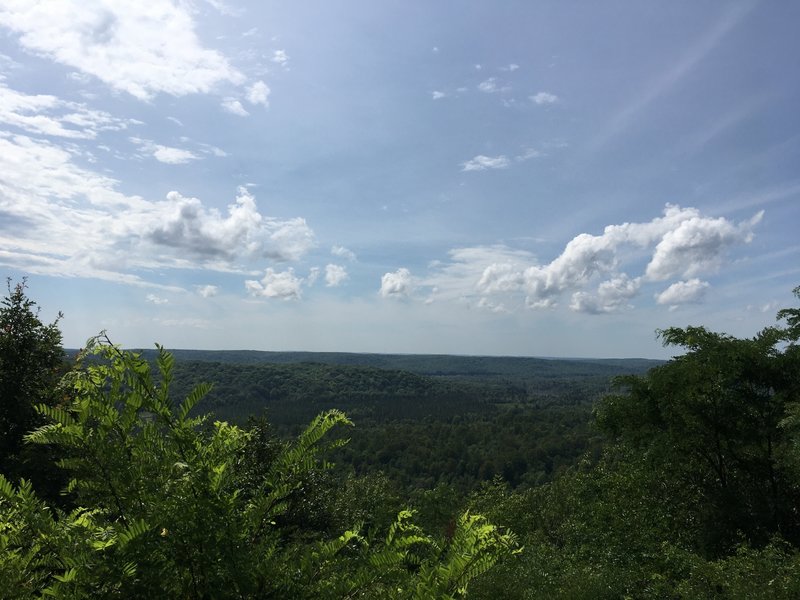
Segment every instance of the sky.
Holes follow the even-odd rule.
[[[436,2],[156,0],[146,2],[3,0],[0,4],[0,273],[14,282],[27,278],[28,292],[48,322],[60,311],[65,347],[79,347],[102,330],[125,347],[285,350],[580,357],[667,357],[679,351],[662,347],[654,331],[671,326],[699,325],[745,337],[774,322],[776,310],[795,305],[791,290],[800,283],[800,35],[800,2],[675,0],[590,2],[441,0]]]

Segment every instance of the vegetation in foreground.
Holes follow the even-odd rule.
[[[61,366],[45,359],[61,353],[57,324],[42,325],[19,285],[5,299],[0,314],[3,395],[0,512],[0,596],[11,598],[67,597],[318,598],[542,598],[800,598],[800,308],[779,311],[782,325],[765,329],[752,338],[738,339],[697,327],[660,331],[663,342],[683,348],[685,353],[643,375],[620,378],[617,391],[595,404],[593,422],[603,444],[543,482],[528,477],[522,485],[500,475],[490,482],[468,484],[469,494],[445,484],[425,489],[391,480],[371,466],[361,472],[331,471],[325,457],[346,448],[344,439],[329,433],[352,425],[338,409],[322,413],[290,444],[275,437],[262,419],[245,428],[211,419],[196,410],[208,387],[198,386],[177,403],[169,393],[175,360],[159,348],[154,377],[149,362],[97,338],[87,351],[102,360],[84,360],[57,385],[56,378],[21,382],[13,373],[58,373]],[[64,493],[50,497],[34,483],[52,457],[64,475]],[[33,339],[53,352],[25,354]],[[21,360],[29,370],[11,371]]]

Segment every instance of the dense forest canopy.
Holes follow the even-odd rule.
[[[744,340],[698,327],[661,329],[661,341],[684,351],[670,361],[653,365],[575,361],[557,375],[527,371],[513,360],[488,366],[475,359],[440,357],[425,370],[421,357],[389,357],[381,367],[338,355],[328,362],[195,360],[165,352],[137,353],[119,350],[104,336],[93,339],[74,365],[63,361],[57,323],[42,324],[21,283],[10,290],[0,310],[3,419],[0,496],[0,596],[14,598],[64,597],[313,598],[711,598],[796,598],[800,593],[800,308],[779,310],[777,323]],[[612,389],[606,369],[617,369]]]

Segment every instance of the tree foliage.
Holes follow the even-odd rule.
[[[322,455],[345,441],[325,442],[330,429],[352,425],[344,414],[333,409],[318,416],[293,443],[281,446],[258,472],[246,459],[254,435],[238,427],[192,414],[192,409],[209,389],[200,385],[178,403],[169,394],[174,359],[159,347],[156,379],[142,357],[119,349],[100,336],[86,347],[91,360],[68,375],[73,398],[68,406],[36,405],[49,422],[27,436],[29,443],[57,446],[61,451],[60,466],[71,474],[67,488],[80,508],[66,514],[41,504],[25,480],[16,488],[0,477],[0,564],[15,574],[19,598],[37,597],[41,594],[64,598],[122,595],[135,597],[230,598],[290,597],[295,598],[385,597],[390,598],[456,598],[464,595],[470,581],[490,568],[500,557],[516,552],[515,538],[476,515],[462,515],[451,538],[440,542],[413,524],[411,512],[401,512],[385,537],[362,529],[357,523],[336,537],[319,533],[298,537],[280,521],[303,497],[310,472],[326,466]]]
[[[0,472],[15,480],[22,477],[34,478],[41,491],[46,489],[48,497],[53,497],[53,491],[48,484],[54,479],[58,483],[58,478],[46,464],[49,452],[42,447],[38,451],[24,447],[23,436],[43,422],[33,407],[38,404],[55,404],[58,399],[58,382],[64,370],[62,342],[58,322],[61,317],[60,312],[54,323],[46,324],[41,321],[36,303],[26,296],[26,280],[14,285],[7,279],[8,295],[0,301]]]
[[[619,380],[626,393],[607,397],[597,410],[597,423],[614,440],[645,453],[652,465],[666,477],[680,481],[687,497],[694,498],[693,515],[705,537],[696,541],[710,555],[727,552],[743,539],[761,545],[778,533],[795,543],[800,542],[800,523],[795,508],[800,497],[797,481],[785,469],[787,454],[791,444],[786,428],[781,425],[790,410],[800,399],[800,364],[797,353],[784,345],[790,335],[789,330],[777,327],[766,328],[752,338],[740,339],[710,331],[702,327],[669,328],[658,332],[665,344],[682,346],[688,351],[643,377],[630,377]]]

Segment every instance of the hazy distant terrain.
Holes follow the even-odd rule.
[[[661,361],[638,359],[584,360],[507,357],[291,352],[176,350],[174,379],[171,388],[174,400],[184,397],[199,383],[212,383],[212,389],[194,412],[212,412],[213,418],[243,424],[253,417],[266,417],[279,436],[296,434],[318,413],[333,408],[343,410],[357,426],[346,434],[352,440],[333,457],[341,467],[365,474],[383,472],[403,487],[429,488],[444,482],[465,491],[498,475],[513,485],[533,485],[549,480],[588,452],[599,452],[599,437],[589,426],[593,404],[611,390],[614,376],[644,373]],[[155,359],[155,349],[141,351],[147,359]]]

